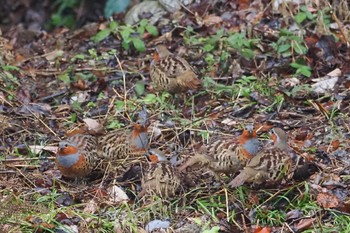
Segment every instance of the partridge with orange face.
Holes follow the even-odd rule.
[[[149,194],[154,193],[164,198],[171,196],[173,196],[180,186],[181,182],[181,175],[174,166],[165,156],[161,151],[155,149],[151,149],[150,151],[145,154],[149,163],[144,170],[144,172],[141,180],[141,184],[142,190],[138,196],[141,197],[145,195],[145,194]]]
[[[292,172],[293,163],[287,142],[287,135],[282,129],[273,127],[271,137],[273,139],[274,143],[273,147],[270,147],[263,150],[250,160],[247,163],[243,170],[241,170],[240,174],[233,179],[229,184],[232,187],[237,187],[246,183],[260,184],[267,183],[273,183],[281,180]]]
[[[63,176],[74,178],[86,177],[93,171],[105,168],[106,162],[118,159],[123,159],[141,156],[147,151],[149,140],[146,126],[145,125],[145,121],[139,119],[138,123],[135,123],[131,132],[126,132],[122,130],[110,132],[103,136],[97,137],[90,135],[77,134],[66,139],[66,140],[59,143],[59,148],[57,154],[56,163]]]
[[[178,56],[171,54],[167,48],[163,45],[157,45],[154,59],[151,63],[150,68],[150,77],[152,81],[155,85],[155,89],[159,91],[167,90],[170,93],[176,93],[185,92],[190,89],[195,89],[200,88],[201,82],[194,70],[188,62],[184,59]]]
[[[107,134],[98,138],[98,144],[100,148],[100,152],[102,156],[109,160],[132,158],[142,156],[147,152],[148,145],[149,143],[149,139],[146,126],[139,123],[135,123],[131,132],[125,132],[125,130],[119,130],[110,132]]]
[[[208,145],[202,146],[196,154],[178,168],[181,171],[185,170],[188,167],[193,165],[197,163],[201,163],[205,165],[216,174],[218,178],[218,173],[233,174],[237,172],[244,166],[247,161],[257,154],[260,149],[260,145],[256,132],[251,125],[248,125],[241,135],[237,138],[229,137],[217,137],[212,139]]]
[[[59,145],[57,153],[56,162],[58,168],[64,176],[71,178],[76,178],[85,177],[89,175],[97,166],[100,160],[97,151],[97,141],[95,137],[88,135],[77,134],[71,137],[64,141],[59,142]]]

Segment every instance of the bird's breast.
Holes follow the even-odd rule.
[[[77,153],[68,155],[61,156],[57,156],[57,161],[60,165],[61,166],[67,168],[68,168],[76,164],[79,160],[81,155],[80,155]]]

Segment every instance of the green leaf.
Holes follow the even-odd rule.
[[[122,48],[123,46],[124,50],[128,50],[130,47],[129,42],[123,41],[122,44]]]
[[[278,53],[282,53],[290,49],[291,45],[289,44],[286,44],[279,46],[277,51]]]
[[[135,91],[138,96],[139,94],[139,96],[144,94],[145,90],[145,84],[142,82],[137,82],[135,85]]]
[[[310,77],[312,73],[311,72],[310,68],[306,66],[299,68],[297,71],[298,74],[301,74],[307,77]]]
[[[71,122],[76,122],[77,120],[77,114],[76,113],[72,113],[71,116]]]
[[[144,28],[147,24],[149,24],[148,20],[146,19],[142,19],[139,24],[139,26]]]
[[[147,94],[144,99],[143,98],[145,104],[153,104],[157,102],[157,96],[154,94]]]
[[[145,27],[147,31],[148,32],[153,36],[158,36],[159,33],[158,32],[157,27],[156,27],[152,25],[148,24],[149,25],[145,25],[147,26]]]
[[[255,56],[254,52],[250,49],[242,49],[241,53],[243,57],[247,58],[248,59],[249,59]]]
[[[297,69],[298,68],[299,68],[303,65],[301,65],[297,63],[293,62],[289,64],[291,65],[290,66]]]
[[[119,100],[115,101],[115,104],[116,110],[122,112],[124,109],[124,101],[120,101]]]
[[[304,12],[300,12],[294,17],[296,18],[294,18],[297,23],[299,24],[303,22],[307,17],[307,14]]]
[[[146,50],[144,42],[139,38],[132,38],[132,42],[137,51],[142,52],[144,52]]]
[[[295,46],[293,48],[294,51],[300,55],[306,54],[307,50],[305,47],[300,44],[296,43],[295,42]]]
[[[115,21],[111,21],[109,25],[109,29],[112,31],[115,31],[118,26],[117,22]]]
[[[84,60],[85,59],[85,55],[83,54],[79,54],[75,55],[72,59],[72,61],[80,60]]]
[[[204,230],[203,233],[218,233],[220,229],[220,227],[219,226],[215,226],[209,230]]]
[[[123,125],[124,127],[123,123],[120,122],[116,120],[111,121],[107,126],[107,129],[118,129],[122,127]]]
[[[110,35],[111,31],[109,28],[105,28],[107,29],[102,30],[96,34],[96,35],[92,37],[92,40],[96,43],[97,43],[103,40]]]
[[[9,71],[14,71],[12,70],[16,71],[20,71],[20,69],[18,67],[9,65],[5,65],[1,67],[4,69],[2,70]]]
[[[60,74],[58,77],[59,79],[67,84],[70,84],[70,78],[68,74],[69,73],[62,73],[64,74]]]
[[[204,48],[203,46],[203,51],[205,52],[209,52],[212,51],[215,47],[213,45],[209,44],[205,44]]]
[[[122,27],[122,29],[120,33],[123,40],[129,40],[130,36],[131,33],[135,31],[129,27]]]

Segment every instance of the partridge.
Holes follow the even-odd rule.
[[[103,157],[109,160],[121,159],[138,157],[143,155],[147,150],[149,142],[149,137],[147,131],[147,127],[139,123],[135,123],[131,132],[127,132],[124,130],[119,130],[110,132],[107,134],[98,138],[98,144],[100,149],[100,153],[101,153]]]
[[[210,141],[208,145],[202,146],[196,154],[179,167],[179,171],[183,171],[188,167],[193,165],[197,163],[201,163],[205,165],[218,177],[218,173],[233,174],[237,172],[244,166],[247,161],[257,154],[260,149],[260,144],[255,130],[254,130],[252,125],[248,125],[241,135],[237,138],[231,137],[218,137],[214,138]]]
[[[149,140],[146,126],[140,123],[135,123],[131,132],[125,132],[125,130],[113,131],[103,136],[97,137],[90,135],[77,134],[66,139],[67,140],[59,142],[59,148],[57,153],[56,162],[57,166],[63,175],[67,177],[76,178],[85,177],[91,174],[94,170],[104,169],[106,162],[118,159],[125,159],[131,157],[142,156],[147,150]]]
[[[175,195],[176,190],[180,187],[181,181],[181,176],[177,169],[174,166],[165,156],[161,151],[155,149],[151,149],[145,155],[149,163],[147,164],[142,177],[141,182],[142,191],[138,195],[140,198],[146,194],[154,193],[164,198]]]
[[[229,184],[232,187],[237,187],[245,183],[245,182],[259,185],[265,183],[274,183],[281,180],[286,176],[290,174],[292,169],[292,160],[291,156],[287,142],[287,135],[282,129],[278,128],[273,128],[272,131],[271,138],[274,142],[274,146],[266,148],[257,154],[256,156],[249,160],[243,170],[241,170],[239,175],[234,178]]]
[[[64,141],[59,142],[59,145],[56,158],[56,163],[58,168],[64,176],[71,178],[78,178],[87,176],[97,167],[100,160],[99,156],[97,152],[97,141],[96,137],[89,135],[77,134],[68,138]]]
[[[169,52],[167,48],[163,45],[157,45],[155,54],[154,59],[151,63],[150,68],[150,77],[155,86],[154,88],[159,91],[167,90],[170,93],[176,93],[185,92],[190,89],[195,89],[200,88],[201,82],[194,70],[188,62],[184,59]]]

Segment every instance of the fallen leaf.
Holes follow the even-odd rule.
[[[271,232],[271,228],[267,227],[257,227],[254,231],[254,233],[270,233]]]
[[[114,203],[126,202],[130,199],[129,198],[125,192],[120,188],[117,186],[115,185],[107,189],[108,195],[109,193],[110,201]]]
[[[203,22],[206,26],[209,26],[214,24],[218,24],[222,22],[222,18],[218,16],[214,15],[206,15],[208,16],[204,17]]]
[[[317,93],[324,93],[330,90],[331,91],[332,91],[339,78],[339,77],[341,74],[341,70],[338,68],[336,69],[329,73],[324,77],[311,80],[317,83],[312,84],[313,90]]]
[[[57,57],[61,57],[64,53],[64,51],[60,50],[55,50],[53,51],[48,53],[43,56],[49,61],[54,61]]]
[[[104,128],[103,128],[102,124],[100,124],[97,120],[89,118],[87,118],[83,119],[83,120],[87,126],[88,127],[88,131],[91,133],[95,134],[102,133],[104,132]]]
[[[305,218],[307,219],[303,219],[298,222],[298,225],[297,223],[295,227],[297,230],[297,232],[301,232],[301,231],[309,228],[313,226],[313,224],[316,219],[317,218]]]
[[[339,200],[335,195],[327,193],[319,193],[317,196],[317,204],[322,207],[325,208],[334,208],[338,206],[339,206]]]

